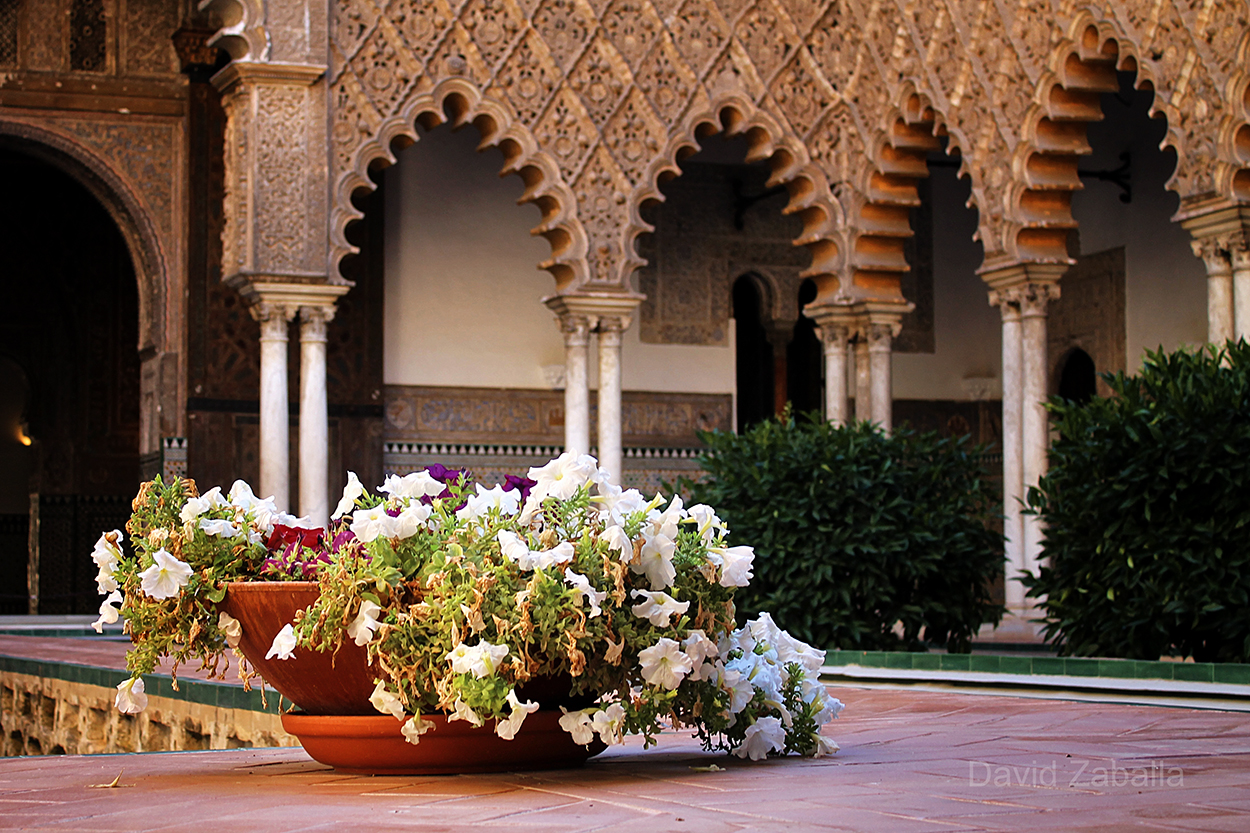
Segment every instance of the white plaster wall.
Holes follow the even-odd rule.
[[[515,205],[524,188],[517,177],[498,178],[503,156],[496,150],[476,152],[477,132],[469,128],[455,133],[444,127],[425,133],[417,144],[399,154],[399,163],[386,171],[384,381],[389,384],[533,388],[546,387],[542,366],[564,363],[563,344],[554,316],[539,300],[554,290],[552,277],[535,266],[551,254],[547,242],[528,233],[541,219],[536,207]],[[623,387],[628,390],[712,393],[733,393],[735,376],[732,344],[725,347],[641,344],[636,325],[622,337]],[[597,362],[592,352],[591,383],[597,385]]]
[[[976,272],[982,261],[982,247],[972,238],[977,228],[977,212],[966,205],[970,192],[968,180],[958,178],[955,167],[931,166],[930,183],[933,209],[934,341],[935,352],[931,354],[895,354],[893,358],[894,394],[895,399],[969,399],[964,380],[971,377],[994,379],[989,388],[992,399],[1001,396],[1001,318],[997,309],[989,306],[986,286]]]
[[[1113,184],[1083,177],[1084,189],[1074,194],[1072,211],[1080,226],[1080,245],[1083,255],[1125,245],[1126,267],[1126,370],[1136,373],[1146,350],[1161,347],[1170,351],[1184,345],[1202,343],[1206,337],[1206,273],[1201,261],[1192,254],[1188,233],[1170,219],[1180,203],[1177,195],[1164,187],[1176,164],[1173,151],[1163,152],[1158,147],[1166,128],[1162,119],[1149,119],[1150,92],[1134,91],[1130,107],[1115,96],[1102,96],[1105,120],[1089,125],[1088,136],[1095,153],[1079,162],[1082,170],[1114,169],[1121,164],[1120,154],[1127,150],[1131,155],[1132,203],[1120,202],[1120,189]]]

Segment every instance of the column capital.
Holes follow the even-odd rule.
[[[632,322],[632,315],[638,306],[646,296],[638,293],[610,292],[587,292],[578,294],[559,294],[545,297],[542,302],[560,318],[570,315],[587,318],[591,331],[599,328],[601,319],[614,319],[620,322],[620,330],[626,330]]]
[[[299,312],[301,321],[300,336],[301,342],[319,341],[325,343],[327,324],[334,318],[336,310],[333,304],[326,305],[308,305],[300,307]]]
[[[988,294],[989,304],[1000,308],[1004,321],[1017,320],[1023,317],[1046,316],[1049,301],[1060,298],[1060,286],[1056,283],[1050,282],[1026,283],[992,289]]]
[[[588,345],[591,328],[591,321],[584,315],[566,314],[558,317],[558,324],[564,339],[566,347],[584,347]]]
[[[625,316],[604,316],[599,318],[596,329],[599,337],[600,346],[620,346],[622,333],[628,328],[631,322],[630,318]]]
[[[261,324],[262,336],[271,338],[280,333],[285,338],[286,326],[294,319],[299,309],[292,304],[270,301],[259,301],[251,305],[248,310],[252,318]]]

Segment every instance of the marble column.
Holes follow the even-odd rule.
[[[622,443],[622,398],[621,337],[625,324],[620,318],[606,317],[600,319],[597,329],[598,335],[599,369],[597,435],[600,466],[608,472],[610,482],[619,485],[623,474]]]
[[[1233,273],[1228,251],[1222,242],[1213,237],[1192,241],[1193,253],[1203,261],[1208,277],[1208,342],[1217,345],[1222,345],[1234,336]]]
[[[1023,566],[1023,537],[1021,506],[1024,492],[1021,408],[1022,404],[1021,325],[1019,293],[1006,290],[990,292],[990,303],[999,307],[1002,318],[1002,405],[1003,503],[1005,547],[1005,601],[1009,610],[1020,613],[1025,607],[1025,588],[1017,579]]]
[[[855,420],[864,421],[872,419],[872,400],[871,367],[868,336],[866,332],[862,331],[856,334],[854,345],[855,371]]]
[[[329,519],[328,476],[328,426],[326,360],[326,328],[335,311],[333,306],[307,306],[301,308],[300,348],[299,491],[298,514],[309,517],[315,526],[326,527]]]
[[[565,383],[565,450],[575,454],[589,453],[589,416],[588,351],[590,323],[586,316],[566,314],[559,319],[564,340],[566,360]]]
[[[1057,284],[1031,284],[1023,288],[1020,300],[1022,395],[1021,407],[1023,478],[1023,493],[1037,484],[1047,471],[1049,439],[1048,416],[1044,405],[1048,395],[1048,367],[1047,312],[1049,300],[1058,298],[1059,289]],[[1034,515],[1022,515],[1023,544],[1022,568],[1035,575],[1039,566],[1044,531],[1040,518]]]
[[[261,324],[260,345],[260,442],[259,455],[260,471],[259,494],[265,497],[272,496],[278,510],[289,511],[289,487],[289,409],[287,361],[289,323],[294,318],[296,307],[261,302],[250,307],[251,314]]]
[[[891,352],[892,340],[896,332],[896,326],[890,323],[874,322],[868,326],[868,350],[871,381],[871,418],[887,435],[892,429],[892,360]]]
[[[846,325],[827,321],[820,324],[818,330],[823,350],[825,362],[825,415],[827,420],[838,426],[846,425],[850,418],[847,388],[847,348],[850,332]]]
[[[1240,340],[1244,339],[1250,342],[1250,241],[1241,235],[1236,235],[1229,245],[1229,255],[1231,262],[1231,279],[1233,286],[1235,337]]]

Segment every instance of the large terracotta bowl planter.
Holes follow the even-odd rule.
[[[579,765],[605,747],[596,742],[588,749],[577,744],[559,727],[560,707],[579,708],[589,705],[591,698],[568,696],[569,681],[546,678],[533,680],[518,691],[521,699],[537,700],[544,708],[528,717],[513,741],[506,741],[495,735],[492,724],[477,728],[463,721],[448,722],[442,715],[425,716],[436,725],[414,746],[402,737],[399,720],[379,713],[368,701],[376,683],[364,649],[346,640],[334,654],[297,648],[291,660],[264,659],[276,635],[300,611],[315,602],[319,591],[316,582],[232,582],[220,607],[243,625],[239,649],[265,681],[303,711],[282,715],[284,729],[298,738],[311,757],[345,772],[375,774],[437,774],[562,768]]]
[[[239,647],[248,661],[267,683],[305,712],[312,715],[378,715],[368,700],[374,686],[365,650],[346,639],[336,653],[323,653],[298,647],[289,660],[265,659],[274,638],[283,627],[293,621],[296,613],[316,601],[319,591],[317,582],[233,582],[228,585],[226,597],[218,607],[239,620],[242,626],[242,635]]]

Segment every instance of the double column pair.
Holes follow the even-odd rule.
[[[327,324],[334,317],[334,302],[301,303],[284,300],[260,300],[250,307],[251,314],[260,324],[260,491],[263,496],[272,495],[278,508],[284,511],[292,510],[290,490],[290,412],[288,396],[288,348],[290,323],[298,316],[300,323],[299,473],[298,514],[308,516],[315,525],[324,526],[328,521],[328,419],[326,365]]]
[[[1245,339],[1250,342],[1250,233],[1238,231],[1219,233],[1194,240],[1192,244],[1194,252],[1204,263],[1208,276],[1208,341],[1219,346],[1229,340]]]
[[[556,313],[565,344],[565,450],[577,454],[590,453],[589,345],[591,332],[596,333],[598,342],[597,449],[600,466],[608,471],[613,483],[620,484],[623,470],[622,429],[622,381],[621,348],[622,333],[630,326],[631,313],[639,301],[632,297],[602,299],[587,303],[577,299],[558,297],[547,301]]]
[[[839,426],[850,422],[850,387],[848,373],[853,367],[854,377],[855,420],[869,420],[879,425],[887,432],[892,429],[892,342],[900,331],[902,317],[910,309],[892,305],[888,308],[867,311],[849,306],[842,309],[823,308],[809,313],[817,323],[825,360],[826,403],[826,419]]]

